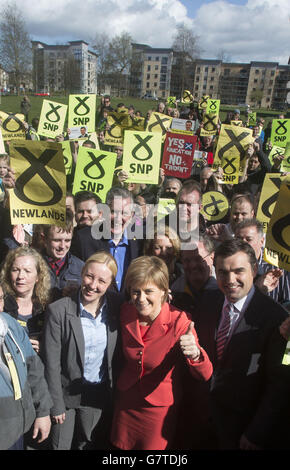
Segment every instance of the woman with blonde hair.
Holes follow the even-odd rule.
[[[185,365],[196,379],[203,381],[208,380],[212,373],[212,365],[205,351],[200,347],[194,326],[188,314],[179,310],[167,303],[169,284],[168,270],[163,260],[157,257],[142,256],[131,261],[125,280],[126,290],[130,297],[130,302],[122,306],[120,318],[124,364],[117,383],[117,393],[111,437],[112,445],[123,450],[160,450],[172,448],[179,407],[182,397],[182,377]]]
[[[51,434],[51,444],[53,450],[70,450],[71,448],[80,450],[108,448],[109,442],[109,432],[111,421],[112,397],[115,379],[120,362],[119,354],[120,350],[118,337],[119,311],[122,300],[122,295],[108,290],[117,274],[117,264],[109,252],[101,251],[88,258],[82,270],[81,288],[70,297],[65,297],[49,305],[47,310],[45,323],[42,355],[45,366],[45,371],[50,393],[54,403],[51,413],[53,422]]]
[[[42,257],[37,250],[27,246],[23,246],[10,251],[7,253],[1,272],[1,279],[3,283],[6,294],[5,299],[4,310],[16,319],[24,327],[30,338],[32,345],[36,352],[39,352],[39,341],[44,321],[44,311],[49,301],[50,285],[50,276],[47,265]]]

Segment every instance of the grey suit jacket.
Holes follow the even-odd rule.
[[[85,347],[78,303],[78,293],[71,297],[66,297],[50,304],[47,310],[44,328],[41,354],[45,367],[45,375],[54,404],[51,413],[54,416],[64,413],[66,408],[76,408],[80,405],[84,368],[84,357]],[[108,308],[107,341],[107,374],[109,382],[109,390],[113,390],[121,363],[121,349],[119,331],[119,310],[123,299],[122,295],[108,291],[105,295],[107,300]]]

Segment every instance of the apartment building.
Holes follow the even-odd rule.
[[[193,88],[193,96],[198,99],[205,95],[209,95],[213,98],[218,98],[219,92],[219,82],[221,71],[221,61],[217,60],[200,60],[195,61],[195,70]]]
[[[288,87],[290,79],[290,65],[280,65],[275,62],[261,62],[253,61],[249,63],[224,63],[218,60],[206,60],[200,59],[195,61],[194,68],[194,77],[192,85],[193,94],[195,99],[199,99],[203,95],[208,95],[213,98],[220,99],[223,104],[237,105],[244,104],[257,105],[264,108],[268,108],[281,109],[285,106]]]
[[[36,41],[32,41],[33,58],[33,81],[35,91],[48,92],[88,93],[97,93],[97,54],[89,50],[88,45],[85,41],[70,41],[65,45],[48,45],[42,42]]]
[[[132,61],[130,71],[130,95],[136,97],[141,97],[145,95],[151,95],[163,99],[169,97],[173,54],[173,50],[166,48],[153,48],[147,45],[143,44],[132,43]]]

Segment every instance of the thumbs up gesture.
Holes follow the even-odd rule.
[[[194,327],[194,322],[191,322],[186,333],[185,334],[181,336],[179,341],[182,352],[186,357],[192,360],[196,361],[199,359],[200,355],[200,349],[196,346],[195,336],[194,336],[192,331]]]

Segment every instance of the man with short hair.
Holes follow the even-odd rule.
[[[212,292],[217,290],[217,286],[213,264],[214,252],[214,245],[210,238],[206,235],[200,235],[192,249],[181,249],[180,254],[180,259],[184,273],[175,281],[171,287],[173,297],[172,304],[181,309],[187,311],[192,315],[193,321],[198,320],[199,308],[203,301],[207,301]]]
[[[208,306],[211,316],[211,324],[207,321],[203,325],[199,325],[198,334],[200,343],[207,351],[214,365],[214,371],[210,387],[210,396],[213,422],[217,435],[220,449],[241,449],[245,450],[262,449],[276,449],[281,447],[288,424],[287,417],[289,405],[289,384],[285,383],[283,375],[289,373],[282,364],[286,343],[279,332],[279,326],[287,317],[287,312],[278,304],[254,287],[254,281],[257,271],[257,263],[254,250],[248,243],[237,239],[230,239],[218,246],[215,252],[214,263],[218,285],[221,292],[219,301]],[[208,330],[212,331],[209,339]]]
[[[235,237],[244,241],[250,244],[254,250],[258,264],[258,268],[257,275],[255,279],[255,284],[263,293],[268,295],[274,299],[278,303],[283,304],[289,302],[290,298],[290,273],[275,267],[265,261],[263,257],[264,245],[264,241],[265,239],[263,231],[263,226],[257,219],[245,219],[235,227]]]
[[[110,211],[110,215],[104,214],[103,220],[76,232],[74,247],[74,254],[81,259],[85,261],[95,252],[104,250],[110,252],[117,262],[118,270],[115,282],[113,284],[114,290],[121,291],[124,287],[124,279],[126,271],[131,261],[141,254],[143,240],[135,238],[133,228],[132,233],[128,233],[132,229],[133,207],[134,201],[131,192],[124,188],[114,187],[107,193],[106,200],[106,207],[103,208]]]
[[[94,193],[87,191],[81,191],[75,194],[75,219],[77,224],[77,228],[82,228],[87,226],[91,226],[94,222],[99,216],[98,206],[101,202],[100,197]]]
[[[84,263],[82,260],[71,254],[70,250],[73,234],[73,215],[71,211],[67,210],[66,213],[66,224],[65,229],[55,225],[44,225],[42,234],[44,250],[43,256],[47,263],[49,268],[51,279],[51,288],[53,301],[63,296],[69,295],[74,290],[81,284],[81,273]]]
[[[234,231],[237,224],[243,220],[247,218],[252,218],[255,216],[254,207],[254,202],[253,197],[249,194],[245,194],[241,195],[237,194],[236,196],[233,196],[231,205],[230,214],[230,220],[228,224],[214,224],[207,228],[207,232],[210,237],[218,242],[222,242],[223,241],[234,237]]]
[[[88,136],[87,132],[86,131],[86,127],[82,126],[81,128],[80,126],[80,131],[81,135],[77,138],[87,138]]]
[[[202,206],[201,195],[201,189],[199,183],[193,180],[186,180],[182,186],[178,194],[176,202],[177,208],[177,230],[179,237],[180,235],[181,242],[192,243],[198,238],[199,234],[205,233],[205,222],[203,217],[200,212]]]

